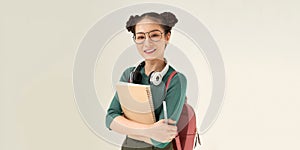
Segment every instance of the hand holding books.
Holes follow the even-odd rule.
[[[175,124],[176,122],[174,120],[168,119],[167,118],[168,122],[165,122],[165,119],[163,119],[157,122],[152,125],[151,126],[147,131],[151,138],[157,141],[163,142],[163,143],[172,141],[172,140],[177,134],[177,126]]]
[[[162,142],[170,142],[177,134],[177,129],[175,120],[167,119],[167,113],[166,104],[164,100],[163,103],[164,119],[160,120],[156,122],[153,103],[152,98],[152,94],[149,85],[143,85],[130,83],[120,82],[116,85],[117,92],[119,99],[125,118],[126,118],[132,121],[149,125],[149,128],[143,130],[145,136],[149,137],[157,141]]]

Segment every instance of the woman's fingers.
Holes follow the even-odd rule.
[[[171,125],[175,125],[176,123],[177,122],[171,119],[168,119],[168,124]],[[162,120],[159,120],[164,122],[162,123],[166,123],[166,122],[163,118]]]
[[[168,124],[174,125],[175,123],[176,125],[176,121],[172,120],[173,119],[168,119]]]
[[[177,122],[171,119],[169,119],[167,120],[169,125],[175,125],[176,123]],[[163,121],[161,122],[165,123],[167,122],[163,119],[158,122]]]
[[[168,131],[174,133],[172,134],[177,134],[177,126],[175,126],[176,123],[177,122],[171,119],[168,119],[168,125],[169,123],[168,127]]]
[[[166,120],[168,121],[168,124],[166,124],[164,119],[163,119],[153,124],[151,128],[149,128],[149,133],[150,137],[158,141],[171,141],[177,134],[177,130],[176,121],[170,119]]]
[[[172,125],[167,126],[169,127],[168,130],[168,131],[177,132],[177,127]]]

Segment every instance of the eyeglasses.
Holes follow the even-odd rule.
[[[144,42],[146,39],[146,34],[148,34],[148,38],[149,37],[151,41],[156,42],[160,40],[161,40],[162,36],[163,33],[161,31],[157,30],[153,30],[153,31],[142,33],[144,32],[139,32],[134,35],[133,38],[133,39],[136,44],[140,44],[144,43]]]

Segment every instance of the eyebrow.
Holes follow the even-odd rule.
[[[155,30],[152,30],[148,32],[138,32],[135,34],[144,33],[142,34],[148,33],[154,31],[160,31],[161,33],[161,31],[157,29],[153,29]]]

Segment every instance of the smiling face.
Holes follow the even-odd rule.
[[[144,42],[140,44],[136,44],[138,51],[143,58],[147,60],[159,59],[163,60],[164,58],[164,53],[166,44],[169,42],[170,37],[170,33],[164,34],[164,30],[163,29],[158,23],[147,18],[145,18],[136,24],[135,28],[136,38],[144,38],[138,36],[139,34],[137,33],[146,33],[144,39],[145,37],[145,41]],[[161,39],[157,41],[154,41],[149,38],[151,35],[152,39],[155,39],[155,36],[160,36],[158,35],[159,33],[161,32]],[[155,31],[161,31],[159,32],[156,32],[155,34]],[[152,32],[149,34],[147,33]]]

